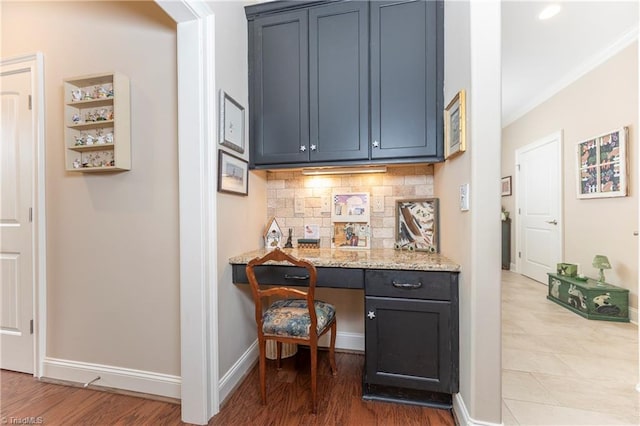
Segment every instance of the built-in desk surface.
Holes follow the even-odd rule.
[[[295,249],[282,249],[295,257],[305,259],[311,262],[317,267],[368,269],[382,269],[428,271],[437,271],[460,272],[460,266],[442,255],[433,253],[387,249]],[[230,264],[246,264],[251,260],[257,257],[261,257],[267,253],[267,249],[258,249],[228,259]],[[277,262],[270,262],[269,264],[277,264]]]

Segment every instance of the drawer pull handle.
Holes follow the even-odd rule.
[[[305,280],[309,279],[309,275],[293,275],[285,274],[284,277],[285,279],[292,280]]]
[[[400,283],[393,280],[392,285],[397,288],[404,289],[417,289],[421,287],[422,286],[422,282],[414,283]]]

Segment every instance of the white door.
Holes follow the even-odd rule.
[[[0,76],[0,253],[0,368],[33,373],[34,365],[34,342],[32,329],[34,280],[33,249],[33,192],[34,146],[33,118],[30,109],[31,71],[27,68],[10,71],[2,70]]]
[[[517,223],[516,262],[520,273],[543,283],[548,283],[547,272],[555,272],[557,263],[562,262],[562,186],[561,161],[562,133],[558,132],[517,150],[516,155],[516,199]]]

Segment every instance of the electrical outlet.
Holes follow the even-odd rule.
[[[374,196],[372,197],[373,207],[373,212],[383,212],[385,211],[384,202],[384,196]]]
[[[299,214],[304,214],[305,210],[305,199],[302,197],[295,197],[294,202],[294,213]]]
[[[321,198],[321,212],[326,213],[324,212],[328,213],[331,212],[330,203],[331,203],[330,198],[330,196],[324,196],[322,197]]]

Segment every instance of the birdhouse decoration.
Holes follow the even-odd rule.
[[[275,218],[271,218],[266,227],[263,235],[264,239],[265,247],[266,249],[283,248],[283,235],[282,231]]]

